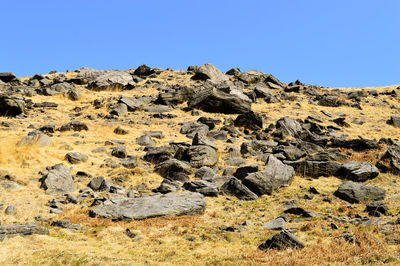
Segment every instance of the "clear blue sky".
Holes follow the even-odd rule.
[[[304,82],[327,86],[372,86],[400,84],[400,0],[304,0],[226,1],[210,0],[194,1],[187,0],[177,1],[70,0],[64,1],[54,0],[48,1],[17,0],[1,2],[0,72],[13,71],[18,77],[57,70],[76,69],[85,66],[102,69],[130,69],[144,63],[152,67],[185,69],[190,65],[198,65],[209,62],[224,71],[237,66],[243,71],[253,69],[273,74],[283,81],[288,82],[298,79]]]

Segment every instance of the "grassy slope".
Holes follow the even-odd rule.
[[[340,264],[386,262],[394,264],[400,264],[400,247],[386,245],[382,233],[375,227],[356,226],[349,224],[347,230],[341,223],[339,230],[332,231],[328,222],[319,218],[290,223],[289,228],[298,228],[297,236],[306,243],[306,248],[300,251],[296,250],[261,252],[256,247],[275,232],[263,229],[263,224],[281,214],[284,202],[296,198],[301,205],[324,216],[329,214],[340,215],[363,213],[363,204],[349,210],[345,202],[331,196],[341,181],[333,177],[310,180],[296,176],[293,184],[272,196],[264,196],[256,201],[244,202],[232,197],[207,198],[207,210],[203,215],[149,219],[145,221],[117,222],[88,217],[88,208],[69,204],[61,215],[48,214],[47,201],[53,197],[45,194],[39,187],[39,171],[44,171],[46,166],[62,162],[68,164],[63,158],[69,149],[90,155],[88,162],[72,166],[73,171],[84,170],[95,176],[102,175],[116,180],[122,176],[126,187],[143,183],[150,189],[158,186],[162,178],[151,172],[151,168],[142,161],[141,166],[133,171],[98,167],[109,157],[106,153],[91,153],[94,148],[102,146],[105,140],[118,139],[126,141],[129,153],[141,157],[144,153],[134,141],[146,130],[162,130],[166,137],[160,140],[155,139],[157,145],[167,144],[170,140],[191,141],[179,132],[181,122],[198,120],[178,108],[171,112],[179,116],[172,120],[150,119],[144,111],[127,115],[117,124],[130,131],[128,135],[121,136],[112,133],[116,126],[101,119],[93,121],[83,118],[86,114],[108,113],[105,108],[95,110],[91,103],[96,98],[117,98],[121,95],[149,95],[158,93],[154,88],[145,88],[133,91],[117,92],[106,91],[93,93],[81,88],[84,97],[75,103],[61,96],[46,97],[40,96],[32,97],[33,102],[52,101],[60,104],[56,110],[46,109],[45,113],[30,111],[28,119],[18,120],[0,119],[16,126],[10,129],[0,128],[0,168],[14,175],[16,181],[23,185],[23,189],[16,191],[7,191],[0,188],[0,203],[17,205],[18,211],[14,216],[1,215],[2,224],[30,222],[38,215],[59,219],[70,219],[72,223],[81,223],[85,229],[74,232],[64,229],[50,228],[50,236],[15,237],[0,243],[0,264],[17,264],[21,263],[53,265],[62,264],[120,265],[129,264],[261,264]],[[400,129],[385,124],[389,116],[398,112],[387,105],[382,105],[382,99],[399,108],[399,100],[380,95],[379,99],[369,98],[369,104],[363,104],[363,110],[347,107],[334,108],[311,105],[302,99],[299,106],[294,102],[267,104],[261,101],[253,105],[253,110],[264,115],[267,122],[273,122],[285,115],[303,119],[310,115],[323,116],[319,110],[325,109],[334,114],[345,113],[349,122],[356,117],[364,118],[366,122],[363,126],[354,124],[342,131],[350,137],[362,136],[366,138],[400,137]],[[31,130],[27,128],[31,123],[36,125],[53,124],[59,126],[70,121],[71,110],[77,106],[83,108],[80,120],[88,124],[89,131],[81,133],[82,138],[70,136],[72,132],[56,133],[51,147],[17,147],[16,143]],[[388,190],[386,202],[395,215],[400,210],[400,189],[395,182],[398,177],[382,173],[378,178],[367,183],[378,185]],[[170,71],[156,78],[171,83],[191,84],[190,76]],[[333,199],[331,204],[322,201],[323,194],[310,201],[302,199],[311,185]],[[359,244],[350,244],[334,238],[346,230],[358,235]],[[233,226],[247,220],[251,223],[241,232],[224,232],[216,227],[223,225]],[[132,240],[123,233],[126,227],[138,233],[142,240]],[[375,153],[356,154],[351,158],[375,160]],[[82,178],[76,182],[79,188],[84,188],[90,179]],[[226,143],[218,142],[222,164]],[[391,237],[399,237],[398,226]],[[215,114],[214,117],[225,118],[229,115]],[[326,119],[325,125],[335,125]],[[391,88],[373,88],[382,91]],[[188,241],[189,237],[194,237],[194,241]],[[200,113],[206,117],[211,114]],[[248,159],[248,163],[256,162]],[[235,145],[240,145],[242,139]]]

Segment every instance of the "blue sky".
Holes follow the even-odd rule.
[[[225,72],[233,67],[238,67],[243,71],[254,69],[273,74],[286,83],[298,79],[303,82],[334,87],[377,86],[400,84],[400,0],[334,0],[228,1],[183,1],[128,1],[116,0],[20,1],[2,1],[1,7],[0,72],[13,71],[18,77],[57,70],[76,69],[84,66],[102,69],[130,69],[144,63],[152,67],[185,69],[190,65],[198,65],[210,62]]]

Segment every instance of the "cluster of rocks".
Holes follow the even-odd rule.
[[[181,109],[196,118],[200,111],[211,114],[180,124],[179,132],[188,138],[189,142],[171,142],[167,145],[157,146],[154,140],[164,138],[163,131],[148,131],[135,140],[147,152],[141,159],[129,154],[121,142],[112,142],[113,147],[110,156],[119,160],[122,166],[129,169],[137,167],[140,160],[154,166],[154,172],[162,176],[164,181],[149,194],[143,195],[132,189],[126,189],[101,176],[92,178],[85,188],[75,194],[78,189],[70,169],[61,163],[47,168],[47,173],[42,173],[41,187],[48,193],[57,197],[49,201],[50,213],[62,213],[64,204],[82,204],[91,198],[90,217],[97,216],[117,220],[143,219],[173,215],[200,214],[206,209],[206,197],[217,197],[222,194],[234,196],[241,200],[256,200],[263,195],[271,195],[292,184],[295,175],[311,178],[334,176],[344,180],[333,195],[349,203],[367,203],[366,210],[370,216],[388,215],[388,208],[382,203],[386,195],[386,190],[364,183],[379,176],[380,172],[390,172],[396,174],[400,173],[400,145],[390,139],[379,140],[359,138],[349,139],[340,132],[351,124],[343,117],[334,118],[328,111],[323,111],[324,118],[312,115],[303,120],[285,116],[267,125],[267,117],[252,110],[252,104],[262,99],[266,104],[284,101],[296,101],[301,97],[306,97],[310,104],[329,107],[347,106],[360,109],[367,96],[379,97],[376,91],[363,91],[345,92],[302,83],[298,81],[284,84],[272,75],[253,70],[242,73],[237,67],[224,74],[210,63],[200,66],[190,66],[186,74],[190,75],[195,85],[191,87],[178,84],[168,85],[154,79],[164,70],[141,65],[134,71],[82,69],[77,70],[73,78],[57,73],[48,76],[36,75],[23,82],[11,73],[0,73],[0,115],[7,116],[29,115],[29,108],[57,108],[57,104],[49,102],[32,103],[27,97],[37,94],[49,96],[63,94],[74,100],[80,100],[82,88],[95,91],[108,90],[130,90],[134,88],[157,83],[158,95],[130,97],[123,96],[114,98],[107,106],[108,114],[105,119],[118,119],[124,115],[142,110],[157,118],[174,118],[170,111],[185,103],[187,107]],[[306,217],[315,217],[319,215],[296,206],[285,210],[284,214],[269,222],[264,227],[270,230],[281,230],[258,247],[262,249],[275,248],[282,249],[290,247],[303,248],[304,244],[284,228],[290,214]],[[85,123],[74,120],[59,127],[52,125],[44,125],[29,133],[18,145],[51,145],[54,132],[90,130]],[[377,163],[350,160],[351,153],[377,150]],[[69,151],[65,156],[69,164],[84,163],[89,160],[88,155]],[[399,116],[391,116],[387,123],[399,128],[400,122]],[[224,121],[213,117],[212,112],[233,115]],[[117,126],[113,133],[126,136],[130,132]],[[96,109],[106,106],[102,98],[92,102]],[[28,228],[15,232],[45,232],[39,228]],[[54,226],[69,228],[69,221],[58,221]],[[318,192],[314,189],[307,196],[309,200]],[[217,145],[216,141],[225,143],[225,150]],[[324,126],[326,121],[334,122],[335,126]],[[247,164],[248,159],[254,159],[259,163]],[[396,98],[398,92],[394,91],[388,94]],[[4,229],[4,233],[11,231],[15,229]],[[226,158],[220,158],[226,152]]]

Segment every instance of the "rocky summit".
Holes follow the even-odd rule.
[[[48,263],[55,256],[62,257],[63,263],[99,265],[155,264],[222,264],[366,264],[383,263],[400,264],[400,178],[400,86],[357,88],[329,88],[296,80],[286,84],[275,76],[255,70],[245,71],[235,68],[224,73],[211,63],[199,66],[190,66],[185,70],[164,69],[143,65],[127,70],[100,70],[89,68],[19,78],[11,72],[0,73],[0,246],[1,262],[15,264],[23,263],[34,264]],[[27,255],[23,261],[17,254],[16,249]]]

